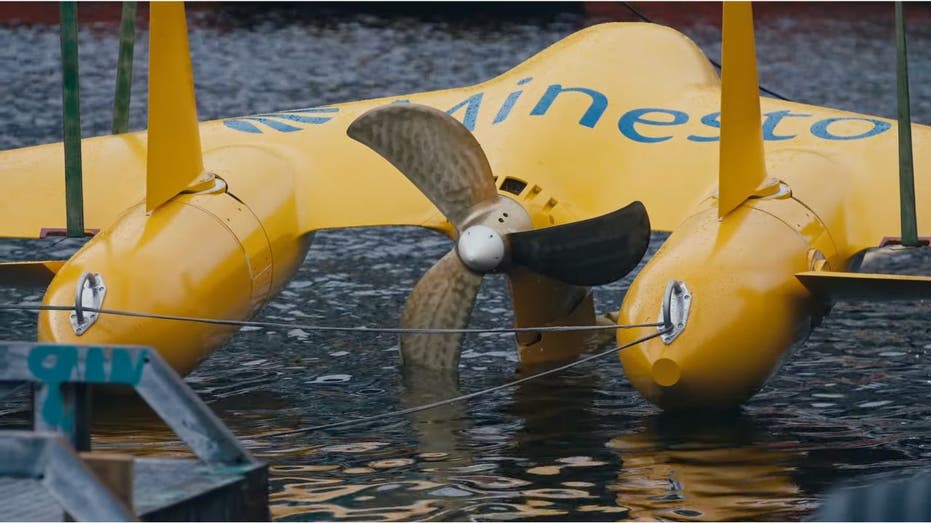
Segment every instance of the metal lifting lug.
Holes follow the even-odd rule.
[[[665,344],[671,344],[686,327],[692,300],[692,296],[684,282],[676,280],[670,280],[667,285],[664,296],[658,320],[662,324],[656,328],[663,333],[660,337]]]
[[[76,287],[74,311],[70,315],[70,320],[75,334],[79,336],[85,332],[95,323],[99,316],[96,310],[101,307],[107,291],[102,277],[96,273],[85,272],[79,279]],[[85,307],[95,309],[95,311],[86,311]]]

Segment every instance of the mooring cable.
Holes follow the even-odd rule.
[[[622,5],[632,13],[643,21],[649,23],[657,23],[646,16],[627,2],[621,2]],[[791,99],[769,89],[762,85],[759,85],[759,89],[765,93],[784,101],[792,101]],[[714,66],[720,70],[723,69],[721,65],[706,53],[706,57]]]
[[[432,334],[455,333],[507,333],[530,332],[568,332],[656,327],[658,331],[627,343],[536,374],[474,392],[418,406],[368,417],[265,434],[261,438],[276,437],[342,427],[365,424],[383,419],[415,413],[470,399],[508,388],[536,379],[569,369],[637,345],[666,333],[670,328],[659,329],[664,326],[664,322],[620,325],[526,327],[479,329],[422,329],[400,328],[339,327],[294,324],[289,323],[241,321],[154,314],[84,307],[86,312],[178,321],[186,321],[235,326],[253,326],[295,328],[311,330],[380,333],[415,333]],[[25,304],[0,304],[0,310],[41,311],[75,311],[75,306],[60,306],[23,303]]]
[[[339,331],[379,333],[478,333],[561,332],[656,327],[657,332],[638,338],[633,341],[536,374],[474,392],[418,406],[367,417],[260,435],[260,438],[277,437],[335,428],[366,424],[376,421],[423,411],[470,399],[508,388],[569,369],[637,345],[666,333],[670,328],[663,328],[664,322],[622,325],[566,326],[478,329],[422,329],[314,326],[289,323],[240,321],[143,313],[84,307],[83,310],[87,312],[179,321],[187,321],[236,326],[253,326],[299,328],[310,330]],[[0,310],[51,311],[75,311],[75,306],[61,306],[34,304],[0,304]]]
[[[487,333],[496,334],[581,332],[656,327],[662,327],[662,322],[634,324],[520,327],[492,328],[403,328],[355,326],[351,327],[328,326],[294,323],[219,319],[138,312],[88,307],[82,307],[82,311],[103,314],[121,316],[233,326],[250,326],[254,327],[298,329],[307,331],[405,334],[472,334]],[[10,304],[0,304],[0,310],[41,311],[75,311],[75,306],[44,305],[36,303]]]
[[[435,408],[470,399],[518,385],[536,379],[563,371],[634,346],[666,333],[670,329],[664,329],[645,336],[633,341],[577,360],[566,364],[519,379],[470,393],[410,408],[389,412],[367,417],[271,433],[257,436],[261,438],[277,437],[356,425],[362,425],[383,419],[406,415]]]

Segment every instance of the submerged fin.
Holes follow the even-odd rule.
[[[864,299],[874,301],[918,300],[931,298],[931,277],[906,275],[838,272],[822,271],[811,271],[795,274],[796,278],[814,295],[828,300],[851,300]]]
[[[44,287],[48,285],[66,260],[50,260],[46,261],[6,262],[0,263],[0,286],[19,287]]]
[[[762,185],[766,177],[762,134],[758,76],[755,49],[752,9],[749,2],[723,2],[722,37],[721,134],[720,147],[718,217],[722,218],[741,204]]]
[[[146,188],[146,211],[150,212],[176,195],[195,182],[203,172],[202,156],[184,6],[182,2],[151,2],[150,10],[148,129]]]

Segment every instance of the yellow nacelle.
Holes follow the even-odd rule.
[[[111,228],[102,232],[90,241],[64,265],[52,282],[45,296],[45,304],[74,301],[76,283],[84,272],[99,273],[107,290],[102,306],[108,309],[213,318],[236,319],[249,316],[268,294],[272,269],[271,258],[261,225],[248,209],[227,194],[187,195],[170,202],[148,217],[142,204],[132,208]],[[131,343],[157,347],[166,362],[181,373],[190,372],[202,358],[231,337],[235,329],[199,323],[104,315],[81,336],[74,334],[68,312],[43,312],[39,318],[39,340],[69,343]],[[211,208],[218,202],[225,212],[215,214]],[[234,220],[239,221],[236,231],[226,225]],[[184,256],[178,256],[180,246],[184,246]]]
[[[663,246],[637,276],[625,298],[618,320],[619,324],[657,322],[666,288],[670,281],[684,281],[690,294],[690,307],[680,334],[668,344],[658,337],[621,352],[621,359],[625,372],[643,396],[666,410],[700,409],[729,409],[741,404],[757,392],[780,365],[791,346],[805,339],[826,311],[826,304],[813,297],[794,275],[806,271],[842,267],[844,258],[837,253],[844,240],[835,226],[833,237],[822,216],[837,224],[843,193],[818,190],[820,184],[842,175],[843,166],[817,154],[801,151],[772,155],[770,171],[784,180],[743,204],[723,219],[717,218],[715,197],[709,197],[671,234]],[[619,329],[618,342],[627,344],[643,334]]]
[[[667,410],[700,406],[726,408],[740,404],[754,394],[776,367],[786,349],[809,329],[811,308],[805,306],[809,293],[793,276],[806,269],[806,257],[809,247],[794,230],[772,215],[745,205],[729,220],[718,222],[715,208],[709,208],[691,218],[671,236],[661,250],[641,272],[626,296],[619,320],[620,324],[656,321],[667,284],[671,279],[685,282],[691,294],[691,306],[683,332],[667,346],[659,337],[624,351],[621,356],[625,372],[643,396]],[[619,343],[631,342],[643,333],[620,330]]]
[[[210,190],[179,195],[147,215],[144,202],[130,208],[110,227],[100,232],[62,266],[47,290],[43,304],[74,304],[76,284],[85,272],[101,275],[107,291],[100,308],[165,315],[238,320],[250,317],[293,276],[307,252],[310,236],[295,236],[295,218],[290,168],[273,153],[259,148],[248,147],[227,151],[213,163],[223,175]],[[38,340],[64,343],[139,344],[155,347],[169,364],[181,374],[190,373],[201,360],[230,338],[238,328],[204,323],[103,314],[81,335],[74,333],[69,312],[41,312],[38,325]],[[227,181],[248,195],[241,199],[227,191]],[[259,166],[275,168],[260,179],[251,174]]]

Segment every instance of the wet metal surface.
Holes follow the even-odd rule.
[[[229,345],[210,358],[187,380],[256,456],[271,463],[272,515],[287,520],[523,519],[594,520],[640,519],[717,520],[732,519],[787,520],[809,516],[828,487],[840,480],[863,481],[931,466],[931,378],[928,303],[842,303],[739,415],[683,420],[663,416],[631,389],[615,357],[464,403],[372,425],[272,438],[270,432],[376,414],[422,403],[424,398],[402,388],[395,337],[244,328]],[[497,75],[566,35],[599,20],[575,12],[511,17],[466,13],[403,16],[342,13],[316,18],[295,7],[252,11],[232,17],[211,10],[192,13],[192,48],[202,120],[469,84]],[[851,11],[847,8],[770,11],[756,23],[762,83],[798,101],[893,117],[895,109],[893,18],[891,5]],[[393,228],[318,233],[303,267],[287,289],[265,308],[259,319],[335,325],[396,325],[406,295],[423,272],[451,247],[447,239],[419,229]],[[57,26],[0,26],[0,149],[61,140]],[[110,126],[118,38],[115,24],[98,23],[80,30],[84,134],[104,134]],[[185,456],[184,446],[152,415],[131,404],[106,407],[96,424],[94,446],[153,456]],[[508,337],[467,335],[461,369],[463,393],[512,380],[517,353]],[[931,26],[920,11],[909,25],[914,120],[931,124]],[[472,325],[508,325],[511,317],[504,280],[485,278]],[[686,5],[660,13],[717,59],[720,33],[713,16],[686,16]],[[78,244],[70,239],[0,243],[0,260],[67,256]],[[146,32],[139,31],[131,129],[144,127]],[[0,313],[0,339],[29,339],[35,335],[34,314]],[[872,260],[870,268],[931,275],[931,258],[914,253],[894,260]],[[631,277],[596,290],[597,310],[616,310]],[[16,398],[0,405],[4,425],[22,426],[24,402]],[[39,301],[41,292],[0,289],[1,302]],[[655,235],[648,256],[660,245],[665,235]]]

